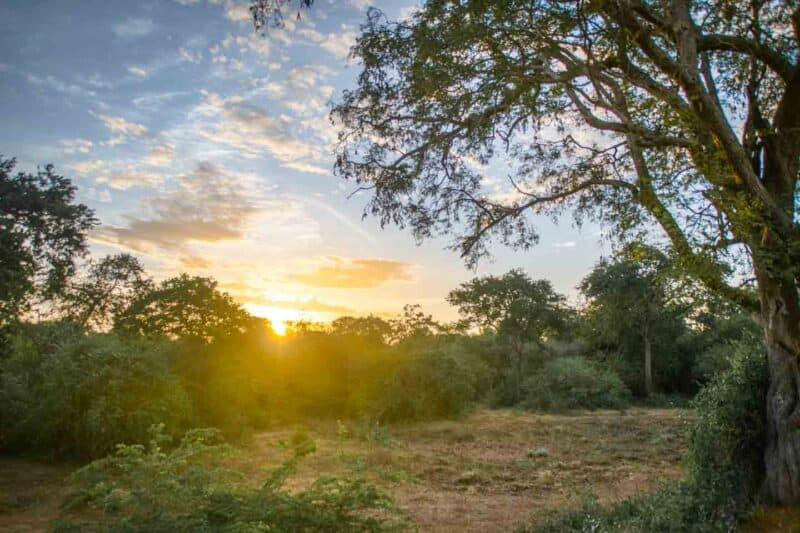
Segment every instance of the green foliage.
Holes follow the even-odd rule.
[[[321,478],[305,489],[291,493],[282,487],[301,458],[314,451],[314,443],[306,438],[290,443],[291,456],[278,468],[267,474],[259,487],[250,489],[252,480],[245,484],[238,473],[218,465],[221,459],[235,451],[221,441],[219,433],[213,430],[192,430],[185,435],[177,448],[166,452],[161,445],[165,438],[157,426],[149,445],[119,445],[115,454],[90,464],[72,475],[81,487],[66,500],[67,509],[73,511],[90,510],[91,520],[61,520],[55,531],[196,532],[231,532],[282,531],[333,532],[401,530],[405,524],[386,495],[361,480]]]
[[[543,368],[525,381],[523,389],[524,393],[522,405],[528,408],[545,410],[586,409],[594,409],[603,408],[620,409],[628,406],[630,393],[618,376],[612,371],[580,356],[572,356],[553,359],[545,363]]]
[[[485,364],[473,354],[462,350],[458,343],[444,343],[406,355],[406,359],[383,386],[381,395],[375,398],[375,416],[382,421],[405,421],[459,416],[464,413],[480,398],[485,387],[489,372]]]
[[[97,457],[109,452],[119,442],[140,443],[146,441],[148,428],[155,423],[169,423],[171,427],[179,427],[187,421],[190,407],[184,390],[170,372],[162,345],[135,339],[122,339],[113,335],[84,335],[82,331],[68,324],[47,324],[28,328],[30,335],[18,335],[14,340],[11,355],[0,362],[0,418],[3,422],[2,445],[7,448],[63,457]]]
[[[217,290],[217,282],[211,278],[193,277],[185,274],[165,280],[157,286],[138,295],[122,313],[115,317],[114,329],[125,334],[176,339],[195,339],[206,342],[225,336],[243,332],[250,328],[257,328],[261,322],[250,315],[226,293]]]
[[[53,165],[49,165],[35,174],[20,172],[12,175],[17,162],[13,159],[4,159],[0,155],[0,327],[4,327],[25,309],[31,297],[36,296],[48,298],[61,293],[69,277],[75,273],[75,260],[86,252],[86,234],[97,222],[91,209],[84,205],[74,203],[76,188],[69,179],[55,173]]]
[[[508,271],[504,276],[486,276],[469,281],[448,293],[447,302],[457,307],[466,325],[528,341],[541,339],[550,336],[559,329],[562,322],[562,309],[564,298],[553,290],[551,283],[546,280],[533,280],[520,269]]]
[[[564,297],[555,292],[548,280],[533,280],[521,270],[517,269],[498,277],[490,275],[470,280],[448,294],[447,299],[450,304],[457,306],[465,327],[479,327],[483,333],[494,333],[507,343],[514,360],[502,371],[511,381],[506,379],[502,390],[510,403],[515,403],[520,400],[527,344],[531,343],[542,344],[545,339],[552,338],[560,333],[565,322]]]
[[[764,413],[763,408],[767,382],[766,362],[762,351],[753,349],[748,342],[732,348],[730,368],[718,376],[699,394],[694,403],[695,418],[687,461],[688,477],[686,481],[669,485],[652,495],[638,496],[604,509],[591,499],[579,510],[566,513],[551,522],[533,527],[531,531],[550,532],[579,531],[583,532],[700,533],[728,533],[734,531],[755,500],[763,474]]]

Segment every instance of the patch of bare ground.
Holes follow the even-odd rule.
[[[75,469],[77,465],[56,465],[16,458],[0,457],[0,532],[12,532],[17,533],[46,531],[51,521],[58,517],[61,503],[68,489],[65,481],[70,472]]]
[[[388,492],[421,532],[509,531],[554,511],[578,505],[588,489],[606,503],[637,493],[654,490],[661,482],[683,476],[680,463],[686,447],[685,430],[688,411],[659,409],[631,409],[624,412],[611,411],[577,412],[561,415],[532,414],[505,410],[481,410],[459,421],[431,422],[364,430],[356,424],[319,423],[303,428],[317,443],[317,452],[303,459],[296,474],[288,480],[288,489],[305,487],[321,475],[361,476]],[[59,516],[59,505],[68,489],[65,479],[74,466],[56,466],[17,459],[0,459],[0,532],[47,531],[48,525]],[[242,472],[250,483],[257,484],[288,455],[277,443],[290,440],[296,429],[257,433],[238,455],[224,461]]]

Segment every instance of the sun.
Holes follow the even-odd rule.
[[[270,306],[265,306],[257,304],[249,304],[245,303],[244,306],[249,312],[256,316],[268,319],[275,334],[279,336],[284,336],[288,333],[289,323],[303,320],[307,321],[322,322],[329,320],[329,317],[317,312],[300,309]]]

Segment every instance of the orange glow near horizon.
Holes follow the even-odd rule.
[[[286,335],[289,323],[300,321],[325,322],[330,321],[332,317],[327,313],[311,311],[300,309],[259,305],[245,303],[244,307],[255,316],[268,319],[270,322],[273,330],[277,335],[282,336]]]

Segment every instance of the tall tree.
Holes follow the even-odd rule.
[[[111,326],[115,318],[127,308],[132,301],[151,289],[151,281],[147,276],[142,265],[137,258],[128,253],[105,256],[98,261],[90,261],[85,275],[69,284],[64,294],[62,306],[66,315],[76,322],[97,330],[104,330]]]
[[[544,339],[558,331],[562,322],[564,298],[554,291],[548,280],[533,280],[521,270],[512,270],[501,276],[488,275],[471,280],[462,284],[447,295],[447,302],[457,307],[466,325],[479,327],[483,332],[494,333],[509,341],[514,353],[514,384],[515,398],[518,402],[521,397],[521,387],[525,344],[532,342],[541,345]]]
[[[91,209],[74,201],[76,188],[69,179],[55,173],[52,164],[34,174],[23,172],[13,173],[16,163],[15,159],[3,159],[0,155],[0,327],[6,326],[28,308],[34,298],[49,299],[63,292],[67,281],[76,271],[76,260],[87,252],[86,234],[97,222]]]
[[[632,332],[641,338],[644,390],[647,397],[653,393],[653,345],[659,323],[671,319],[673,314],[669,305],[671,299],[669,265],[666,257],[651,248],[629,247],[613,260],[601,260],[580,284],[580,291],[591,300],[587,311],[595,324],[599,325],[603,335],[616,337],[618,341]]]
[[[628,232],[657,225],[682,265],[712,290],[754,312],[763,327],[768,352],[769,388],[767,396],[766,493],[779,502],[800,502],[800,224],[798,220],[798,174],[800,162],[800,3],[781,0],[526,0],[429,0],[409,21],[389,22],[379,11],[371,11],[353,52],[363,65],[356,89],[345,93],[333,116],[343,126],[337,156],[337,171],[372,193],[366,211],[382,221],[411,227],[417,239],[441,233],[456,237],[453,244],[470,263],[485,254],[490,236],[524,249],[538,239],[528,214],[572,211],[579,215],[591,215]],[[480,169],[496,155],[506,156],[512,180],[503,195],[487,189]],[[738,285],[732,270],[754,273],[759,297]]]

